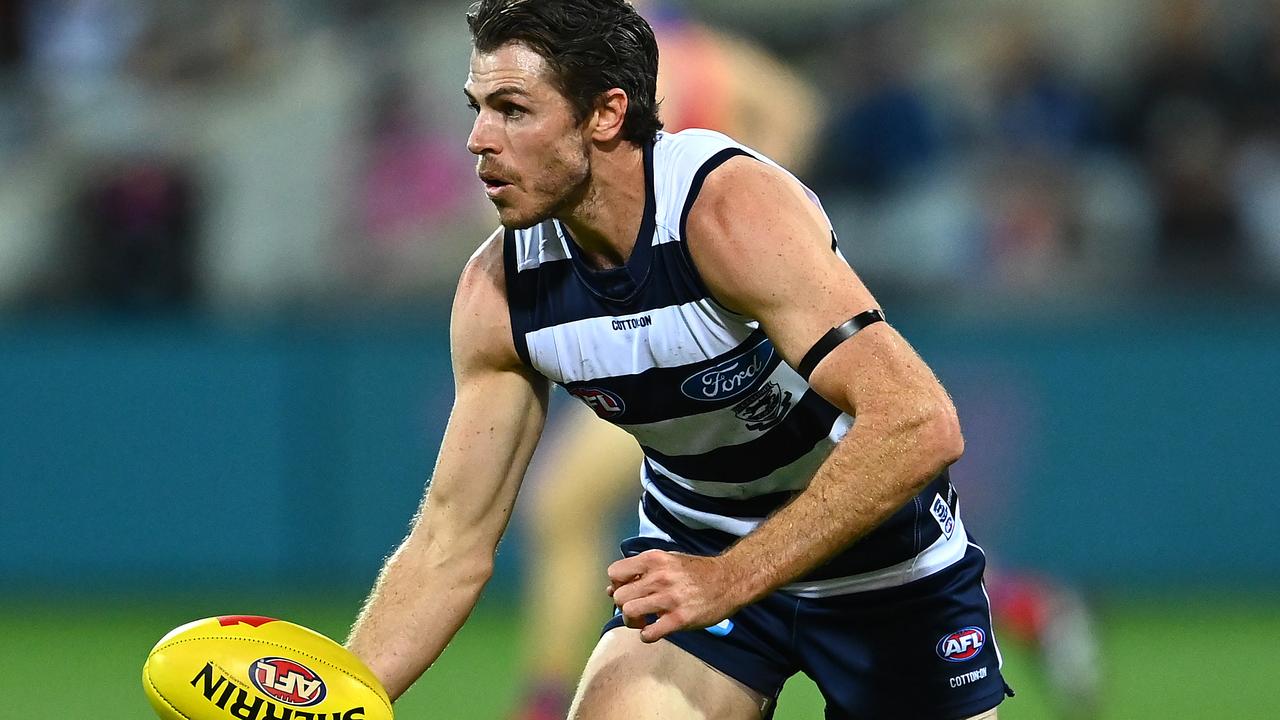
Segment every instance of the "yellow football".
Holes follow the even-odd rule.
[[[194,621],[170,631],[152,649],[143,667],[143,687],[155,711],[163,720],[392,720],[391,702],[375,676],[350,652],[326,636],[292,623],[259,616],[221,616]]]

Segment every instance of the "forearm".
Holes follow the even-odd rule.
[[[437,658],[468,617],[492,573],[492,554],[483,552],[451,553],[431,538],[415,539],[412,535],[387,561],[351,632],[346,646],[364,661],[381,681],[392,699],[399,697]]]
[[[943,413],[923,413],[911,419],[890,420],[891,416],[860,417],[819,468],[807,489],[721,556],[743,595],[742,604],[749,603],[809,572],[878,526],[959,456],[963,446],[954,417]]]

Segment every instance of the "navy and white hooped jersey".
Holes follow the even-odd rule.
[[[639,542],[705,554],[719,553],[806,487],[817,469],[854,420],[822,398],[779,355],[756,322],[717,305],[698,275],[684,241],[687,217],[708,173],[738,154],[772,162],[715,131],[688,130],[674,134],[661,133],[644,151],[646,202],[640,233],[624,267],[597,272],[584,263],[566,228],[554,219],[525,230],[506,231],[504,241],[506,283],[515,344],[521,359],[637,439],[644,452]],[[823,566],[782,590],[805,596],[818,597],[901,585],[947,567],[964,556],[966,541],[953,490],[945,472],[883,524]]]

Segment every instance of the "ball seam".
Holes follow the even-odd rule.
[[[171,641],[153,650],[152,654],[176,645],[202,640],[235,640],[261,644],[293,652],[334,669],[353,679],[371,691],[379,700],[383,702],[389,712],[393,712],[391,704],[383,699],[383,695],[361,678],[341,666],[302,650],[283,644],[258,638],[215,636],[201,636]]]

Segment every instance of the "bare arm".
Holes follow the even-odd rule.
[[[814,369],[809,382],[826,400],[857,417],[853,427],[831,452],[804,492],[716,559],[694,559],[649,553],[619,562],[610,568],[614,597],[630,620],[654,612],[663,616],[641,635],[650,642],[678,629],[712,623],[812,569],[876,527],[962,454],[963,444],[953,404],[928,367],[892,327],[879,322],[838,346]],[[793,367],[825,332],[877,304],[856,275],[830,248],[830,232],[818,210],[783,172],[749,158],[734,158],[711,174],[690,216],[686,241],[700,272],[713,294],[730,308],[759,320],[778,351]],[[627,583],[644,585],[628,590]]]
[[[469,615],[492,573],[495,548],[509,521],[519,487],[542,428],[546,411],[546,382],[522,365],[513,346],[504,290],[500,234],[495,234],[468,263],[459,284],[450,325],[456,397],[431,483],[408,536],[386,562],[352,630],[347,645],[378,676],[393,699],[399,696],[434,662]]]

